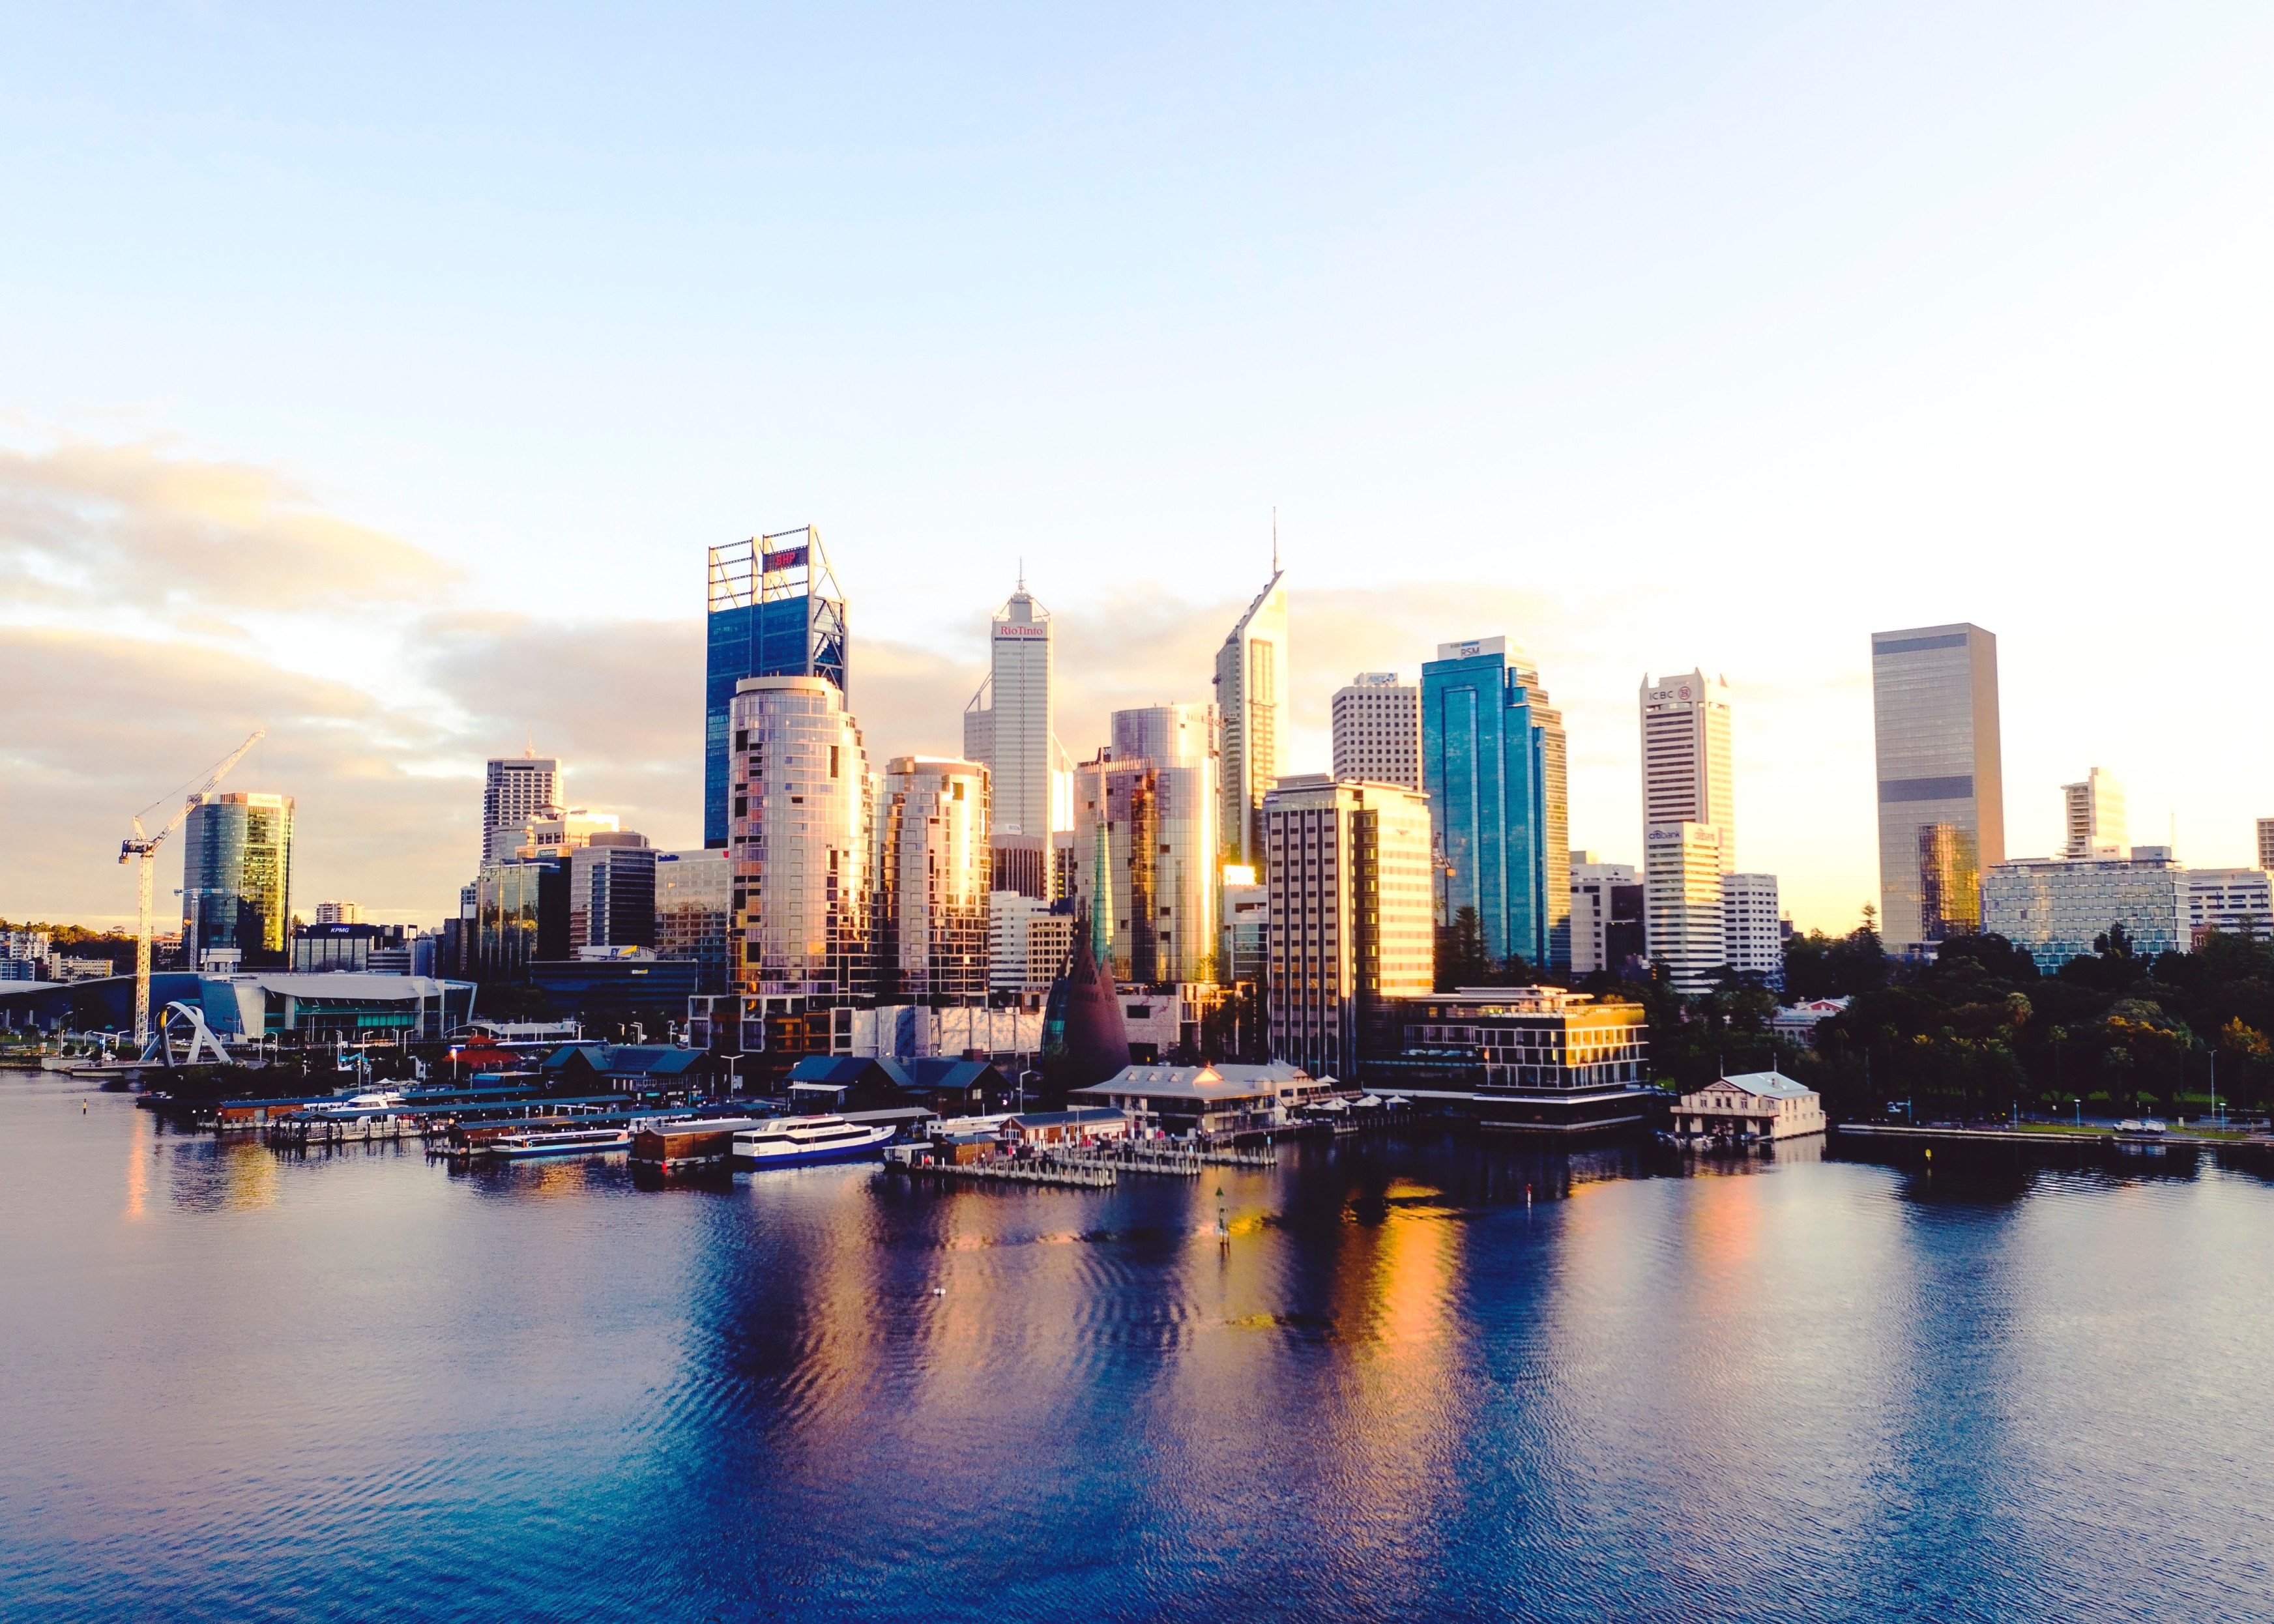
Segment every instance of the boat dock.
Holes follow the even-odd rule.
[[[1055,1156],[991,1157],[962,1163],[889,1157],[884,1165],[889,1170],[917,1177],[1065,1187],[1107,1188],[1118,1184],[1118,1173],[1108,1167],[1084,1164]]]
[[[2110,1128],[2059,1129],[2055,1130],[1984,1126],[1916,1126],[1896,1124],[1834,1124],[1831,1131],[1837,1136],[1901,1141],[2000,1143],[2045,1147],[2076,1146],[2093,1147],[2165,1146],[2187,1148],[2268,1148],[2274,1141],[2261,1132],[2244,1136],[2214,1136],[2173,1132],[2150,1135]]]

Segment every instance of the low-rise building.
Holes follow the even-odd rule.
[[[1844,1012],[1851,1001],[1848,996],[1827,999],[1804,1000],[1789,1006],[1779,1007],[1768,1023],[1774,1034],[1813,1046],[1818,1025],[1823,1021]]]
[[[1030,1145],[1079,1144],[1130,1138],[1131,1120],[1127,1113],[1113,1109],[1078,1108],[1060,1111],[1023,1112],[1005,1117],[998,1136],[1005,1143]]]
[[[1646,964],[1644,887],[1641,875],[1634,865],[1600,861],[1593,851],[1573,853],[1570,880],[1572,969],[1575,975],[1603,971],[1616,972]]]
[[[1766,1140],[1781,1139],[1825,1132],[1826,1124],[1818,1092],[1773,1071],[1722,1077],[1705,1088],[1683,1096],[1675,1111],[1675,1132],[1688,1137],[1746,1139]]]
[[[1224,1064],[1188,1066],[1132,1065],[1104,1083],[1069,1093],[1070,1105],[1109,1108],[1128,1113],[1137,1132],[1214,1139],[1268,1131],[1283,1124],[1282,1092],[1313,1080],[1299,1068],[1280,1061],[1261,1065]]]
[[[1645,1122],[1661,1099],[1647,1078],[1647,1030],[1642,1006],[1549,987],[1469,988],[1398,1000],[1393,1011],[1401,1049],[1396,1059],[1368,1064],[1366,1076],[1371,1086],[1465,1106],[1483,1126],[1559,1132],[1593,1132]]]
[[[2041,972],[2051,974],[2074,958],[2093,954],[2095,942],[2120,924],[2135,953],[2144,956],[2187,950],[2190,944],[2187,875],[2165,846],[2135,846],[2129,857],[2054,858],[2000,862],[1987,868],[1981,879],[1981,922],[1984,932],[1999,935],[2029,953]]]
[[[2214,932],[2246,936],[2259,942],[2274,938],[2274,878],[2260,868],[2191,869],[2185,871],[2191,947],[2199,947],[2205,936]]]

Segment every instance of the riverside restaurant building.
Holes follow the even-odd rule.
[[[1131,1065],[1103,1083],[1069,1092],[1067,1103],[1075,1108],[1101,1107],[1126,1113],[1138,1134],[1160,1133],[1214,1139],[1267,1132],[1284,1124],[1287,1104],[1306,1102],[1332,1094],[1332,1086],[1284,1061],[1265,1064]]]
[[[1388,1088],[1421,1102],[1465,1106],[1483,1127],[1556,1133],[1585,1132],[1644,1125],[1663,1109],[1666,1098],[1647,1077],[1647,1030],[1642,1006],[1548,987],[1467,988],[1392,1001],[1389,1020],[1399,1043],[1397,1056],[1368,1064],[1366,1079],[1377,1091]]]

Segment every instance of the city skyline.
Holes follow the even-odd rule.
[[[1751,694],[1735,737],[1735,771],[1748,804],[1763,790],[1764,816],[1747,821],[1761,827],[1755,866],[1781,875],[1785,906],[1801,929],[1851,929],[1864,901],[1877,901],[1877,876],[1870,871],[1870,728],[1867,656],[1834,692],[1846,696],[1848,737],[1812,741],[1818,763],[1847,754],[1862,782],[1844,785],[1851,808],[1843,857],[1846,880],[1823,859],[1826,841],[1794,838],[1801,821],[1824,828],[1820,814],[1779,821],[1775,808],[1788,802],[1778,785],[1821,778],[1804,763],[1796,774],[1766,756]],[[1113,626],[1092,605],[1075,604],[1067,617],[1081,636],[1065,650],[1059,685],[1069,696],[1062,732],[1083,741],[1084,754],[1111,739],[1110,710],[1127,707],[1122,701],[1201,689],[1225,606],[1237,599],[1187,606],[1155,598],[1136,628]],[[363,898],[372,918],[403,923],[429,923],[449,914],[449,898],[464,876],[450,879],[456,861],[450,853],[430,851],[427,831],[435,826],[460,831],[464,840],[480,844],[479,814],[463,804],[469,793],[478,805],[484,761],[511,758],[477,748],[449,778],[429,771],[400,773],[401,806],[370,801],[348,801],[347,823],[324,831],[334,845],[361,846],[358,834],[372,824],[386,827],[392,814],[410,814],[423,798],[440,798],[414,846],[404,853],[395,876],[374,864],[360,868],[307,856],[312,831],[308,811],[301,812],[293,886],[298,895],[353,895]],[[1539,615],[1526,623],[1540,626],[1541,644],[1564,650],[1555,657],[1559,673],[1569,665],[1580,683],[1595,673],[1594,692],[1581,688],[1568,706],[1562,696],[1572,684],[1558,680],[1558,706],[1581,719],[1570,726],[1573,786],[1572,842],[1591,846],[1609,861],[1644,861],[1639,839],[1629,846],[1619,826],[1638,831],[1642,812],[1639,793],[1629,787],[1622,807],[1619,789],[1634,785],[1641,766],[1637,750],[1620,751],[1614,727],[1632,737],[1632,699],[1601,691],[1613,667],[1627,672],[1621,686],[1632,682],[1631,666],[1621,654],[1580,647],[1584,626],[1551,615]],[[691,767],[667,763],[633,778],[633,793],[624,794],[624,771],[607,768],[612,743],[619,752],[628,743],[656,755],[647,741],[667,729],[652,726],[644,714],[623,715],[624,690],[597,676],[584,688],[548,689],[545,703],[568,715],[566,730],[574,733],[579,709],[616,710],[621,733],[597,750],[556,749],[551,741],[564,727],[524,724],[521,729],[546,758],[558,759],[561,775],[578,774],[576,800],[621,812],[626,822],[650,830],[659,848],[698,846],[701,740],[693,733],[689,737]],[[1418,669],[1428,650],[1416,650],[1412,641],[1434,611],[1427,603],[1390,604],[1395,620],[1384,615],[1379,600],[1368,608],[1329,589],[1292,594],[1290,615],[1299,641],[1306,618],[1321,623],[1310,635],[1327,643],[1316,669],[1306,659],[1296,666],[1289,708],[1294,715],[1290,772],[1325,771],[1330,756],[1330,710],[1334,690],[1348,682],[1347,658],[1331,665],[1338,653],[1376,651],[1374,664]],[[873,714],[885,748],[907,753],[953,752],[958,737],[960,707],[932,687],[936,673],[948,673],[950,684],[985,669],[987,612],[983,594],[974,596],[967,618],[975,623],[974,647],[960,659],[938,649],[919,650],[892,635],[889,627],[862,641],[864,650],[873,647],[882,668],[863,704],[857,698],[852,709],[866,729]],[[2055,748],[2026,739],[2017,745],[2008,722],[2007,756],[2010,763],[2022,748],[2044,764],[2023,784],[2018,804],[2009,810],[2008,853],[2019,856],[2052,854],[2066,843],[2060,787],[2077,771],[2070,763],[2052,760]],[[2191,839],[2202,820],[2183,815],[2180,820],[2180,856],[2194,867],[2247,866],[2255,860],[2251,804],[2228,795],[2246,814]],[[51,917],[95,924],[117,921],[124,909],[107,911],[98,903],[18,902],[12,895],[5,899],[6,916]],[[702,621],[699,615],[675,629],[686,682],[701,682]],[[629,673],[635,697],[659,711],[670,695],[658,693],[670,667],[659,660],[653,669]],[[252,765],[265,793],[299,793],[305,775],[289,784],[264,764],[270,748],[293,742],[288,737],[267,741]],[[98,864],[76,878],[77,888],[100,895],[110,876]],[[2142,825],[2163,838],[2172,812],[2168,808],[2160,820],[2147,811]],[[2091,759],[2123,760],[2121,755],[2094,742],[2084,750]],[[403,891],[423,886],[437,898],[432,902],[403,899]],[[245,716],[258,717],[261,696],[240,697]],[[1821,712],[1822,694],[1798,696],[1803,709]],[[182,759],[191,762],[203,744],[192,739],[182,745]],[[86,843],[90,849],[104,846],[108,830],[95,828]],[[281,681],[272,694],[284,700],[301,690]],[[1742,668],[1736,675],[1734,691],[1747,695],[1750,685]],[[49,895],[66,894],[75,883],[67,876]],[[1809,793],[1821,801],[1822,783],[1811,781]],[[1773,693],[1789,710],[1796,696]],[[651,779],[645,794],[636,786],[638,776]],[[2017,684],[2012,671],[2003,675],[2008,690]],[[2120,776],[2136,785],[2139,775],[2126,770]],[[860,598],[858,586],[847,589],[849,600]],[[422,870],[434,877],[423,882],[411,876]],[[2031,684],[2026,672],[2019,681],[2025,691]],[[93,808],[98,821],[109,801]],[[432,845],[448,847],[449,838],[435,838]],[[1615,705],[1627,713],[1614,723]],[[687,703],[683,687],[677,700],[683,710]],[[2139,806],[2143,799],[2135,788],[2131,800]],[[1868,634],[1859,631],[1856,642],[1867,643]]]

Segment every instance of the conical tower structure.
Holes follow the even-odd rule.
[[[1130,1064],[1130,1051],[1123,1013],[1111,970],[1093,951],[1088,930],[1077,929],[1066,974],[1053,989],[1044,1036],[1046,1072],[1054,1094],[1109,1081]]]

